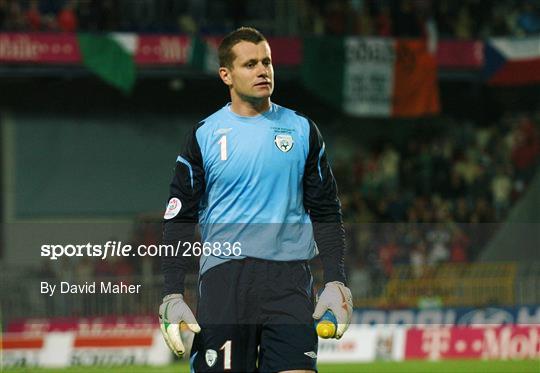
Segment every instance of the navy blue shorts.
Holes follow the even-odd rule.
[[[191,354],[191,367],[194,372],[277,372],[287,370],[300,369],[316,371],[316,359],[318,339],[313,324],[312,315],[314,308],[313,280],[307,261],[280,262],[249,258],[240,260],[232,260],[210,269],[200,277],[197,319],[203,330],[195,336]]]

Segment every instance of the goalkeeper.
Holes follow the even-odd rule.
[[[161,327],[166,343],[176,355],[182,356],[185,350],[178,324],[184,321],[195,334],[190,360],[192,372],[229,371],[309,372],[316,371],[318,341],[313,319],[320,319],[327,310],[332,310],[338,324],[335,338],[340,338],[349,326],[353,303],[344,275],[344,232],[336,184],[327,157],[324,142],[315,124],[306,116],[271,102],[270,98],[274,88],[274,75],[270,46],[262,34],[253,28],[239,28],[225,37],[219,47],[219,76],[229,90],[231,102],[195,126],[188,136],[185,146],[177,160],[164,219],[164,244],[193,242],[195,226],[199,222],[203,244],[216,249],[201,255],[196,318],[183,299],[187,258],[181,255],[163,258],[164,298],[159,310]],[[318,254],[322,261],[325,286],[316,304],[313,292],[313,279],[307,262]]]

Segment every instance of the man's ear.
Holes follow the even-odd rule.
[[[219,75],[222,80],[227,86],[231,86],[232,85],[232,81],[230,71],[227,67],[220,67],[219,70]]]

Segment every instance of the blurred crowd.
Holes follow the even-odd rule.
[[[421,37],[436,33],[443,38],[457,38],[462,39],[483,38],[493,36],[520,36],[540,33],[540,5],[537,1],[489,0],[464,0],[460,1],[440,0],[400,0],[396,1],[386,0],[309,0],[309,17],[300,18],[312,23],[305,28],[317,34],[410,37]]]
[[[334,168],[340,184],[344,219],[348,224],[348,251],[352,282],[368,291],[371,277],[389,278],[395,265],[411,264],[415,277],[422,277],[426,269],[445,262],[466,262],[475,260],[482,249],[497,229],[498,223],[503,222],[512,206],[523,195],[535,174],[540,160],[540,112],[533,115],[518,114],[508,115],[494,126],[480,127],[471,124],[449,126],[444,132],[413,136],[403,148],[386,143],[367,149],[359,148],[353,163],[338,162]]]
[[[465,0],[461,1],[439,0],[276,0],[99,0],[0,0],[0,31],[60,31],[64,32],[85,31],[180,32],[184,33],[223,34],[241,25],[250,25],[258,28],[268,35],[344,35],[420,37],[436,32],[440,37],[467,39],[494,36],[520,36],[540,33],[540,6],[537,0]]]
[[[342,192],[342,201],[345,220],[364,223],[375,222],[392,222],[407,221],[417,223],[427,223],[451,219],[464,223],[478,223],[495,222],[503,219],[509,207],[523,192],[533,176],[540,152],[540,140],[538,130],[538,119],[533,115],[515,114],[506,116],[495,126],[480,127],[468,122],[453,125],[447,122],[445,128],[416,134],[410,137],[405,145],[401,146],[389,143],[384,140],[375,141],[370,148],[357,146],[353,161],[339,160],[334,166]]]

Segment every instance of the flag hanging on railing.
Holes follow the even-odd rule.
[[[494,85],[514,85],[537,84],[540,80],[540,36],[534,36],[520,39],[514,38],[492,38],[487,41],[484,49],[485,57],[484,76],[488,83]]]
[[[398,117],[413,117],[436,114],[440,111],[438,94],[436,57],[428,51],[426,42],[421,40],[401,40],[381,38],[349,38],[317,37],[304,40],[304,55],[302,67],[302,75],[305,86],[324,99],[338,107],[348,114],[355,116]]]
[[[136,79],[136,72],[134,60],[134,54],[137,48],[138,37],[137,34],[123,33],[114,33],[101,35],[85,34],[78,34],[78,42],[83,62],[86,67],[107,82],[127,94],[131,92]]]
[[[197,36],[191,37],[191,47],[188,53],[188,60],[191,67],[203,73],[216,75],[219,68],[218,55],[217,49],[219,41],[215,38],[210,37],[204,38]]]

